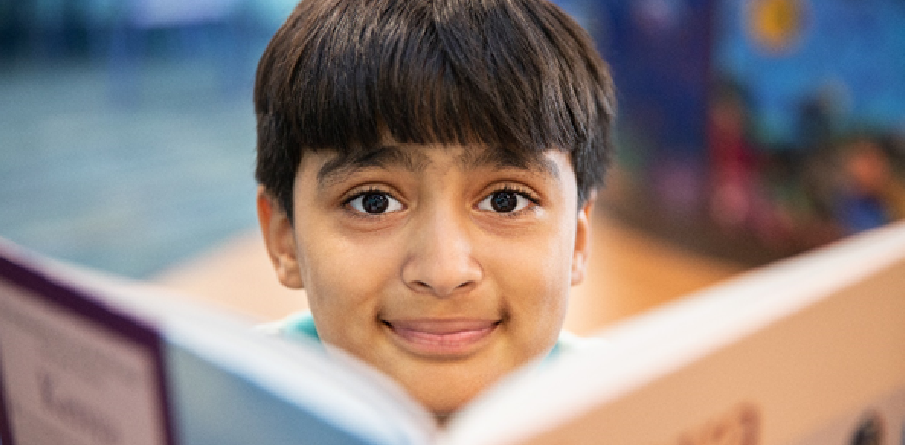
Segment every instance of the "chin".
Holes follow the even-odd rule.
[[[442,424],[470,402],[475,399],[479,391],[475,391],[461,397],[446,397],[434,399],[426,399],[418,398],[428,411],[432,413],[439,423]]]
[[[476,398],[485,390],[491,387],[503,377],[509,373],[509,369],[500,369],[490,372],[482,373],[476,376],[466,377],[467,373],[461,372],[433,373],[433,377],[426,379],[420,379],[416,382],[402,382],[412,396],[440,420],[448,417],[458,411]]]

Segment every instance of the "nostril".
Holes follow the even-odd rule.
[[[468,286],[474,282],[471,281],[466,281],[454,286],[448,287],[448,288],[432,286],[432,285],[425,281],[415,280],[411,282],[411,286],[420,290],[423,291],[435,293],[440,293],[444,294],[468,287]]]

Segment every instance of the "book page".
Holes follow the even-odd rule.
[[[27,289],[0,278],[0,381],[6,421],[5,429],[13,435],[1,438],[8,445],[46,444],[91,445],[168,445],[168,436],[164,415],[163,396],[153,344],[144,343],[102,325],[81,313],[59,305]],[[79,303],[86,308],[92,304],[86,301]]]
[[[898,444],[905,443],[905,385],[898,390],[870,401],[827,423],[805,438],[793,445],[849,445]]]

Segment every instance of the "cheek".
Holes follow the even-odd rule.
[[[552,255],[539,255],[530,259],[522,258],[511,262],[517,265],[509,270],[510,274],[501,288],[501,293],[504,312],[509,314],[509,340],[518,361],[530,360],[547,352],[555,344],[564,323],[569,295],[568,274],[564,271],[560,261]]]
[[[544,306],[541,310],[549,311],[559,324],[561,323],[565,313],[572,281],[572,265],[575,242],[575,235],[574,230],[575,222],[564,217],[559,224],[560,229],[552,232],[548,237],[544,252],[540,253],[541,267],[541,273],[544,281],[536,284],[546,288],[546,295],[540,298],[539,304]]]
[[[507,303],[514,313],[526,313],[521,317],[548,319],[554,322],[564,314],[569,291],[571,287],[571,267],[574,236],[570,230],[556,230],[551,228],[518,243],[518,246],[494,249],[498,253],[495,262],[495,275],[501,284],[502,295],[506,296]]]
[[[576,223],[574,219],[562,217],[549,227],[547,232],[534,243],[537,248],[536,257],[537,267],[541,269],[545,275],[546,282],[550,289],[564,289],[568,290],[571,286],[571,272],[575,243],[575,229]]]
[[[312,309],[346,318],[351,311],[356,314],[373,314],[383,292],[391,280],[396,276],[394,252],[388,246],[392,243],[386,237],[352,238],[336,232],[326,233],[322,231],[317,237],[308,237],[306,245],[300,247],[305,264],[301,266],[309,301]]]
[[[393,275],[389,267],[391,263],[383,255],[371,251],[358,243],[354,243],[337,235],[322,237],[305,248],[308,267],[305,272],[307,297],[310,310],[314,316],[320,337],[325,342],[342,348],[359,357],[366,357],[369,351],[361,345],[372,344],[374,322],[386,300],[388,281]]]

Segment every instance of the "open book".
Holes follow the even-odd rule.
[[[872,231],[805,255],[767,266],[604,330],[599,344],[517,372],[467,406],[442,429],[392,381],[351,358],[318,345],[285,341],[255,332],[245,320],[171,296],[159,289],[60,264],[0,242],[0,437],[3,445],[82,444],[214,445],[247,444],[650,444],[800,444],[905,444],[905,224]]]

